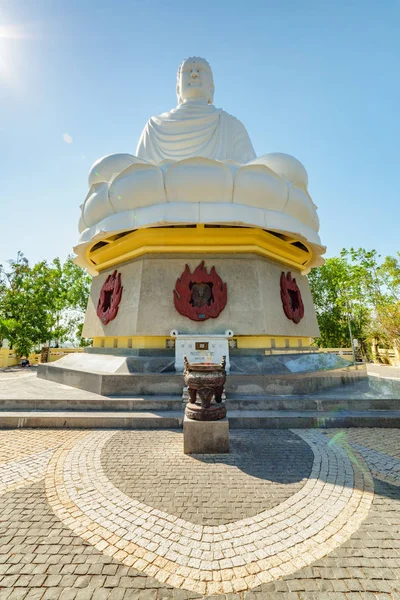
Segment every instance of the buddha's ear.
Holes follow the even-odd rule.
[[[211,93],[209,98],[208,99],[208,104],[213,104],[214,100],[214,94],[215,90],[214,83],[212,83],[211,89]]]
[[[180,93],[180,87],[178,83],[176,86],[176,92],[177,96],[178,104],[182,104],[182,99]]]

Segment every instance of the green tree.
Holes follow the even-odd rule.
[[[91,279],[82,268],[77,266],[73,261],[72,256],[68,256],[63,265],[59,258],[55,258],[50,266],[50,274],[53,300],[52,307],[52,326],[50,338],[55,341],[56,347],[61,342],[69,338],[76,338],[81,336],[78,333],[78,327],[83,321],[84,313],[86,309],[90,288]]]
[[[52,340],[57,343],[75,335],[83,318],[89,292],[91,278],[79,267],[74,264],[70,255],[63,265],[57,257],[50,265],[45,260],[31,266],[22,253],[18,253],[16,261],[9,261],[9,268],[0,265],[0,336],[9,339],[12,346],[20,356],[29,354],[32,349]]]
[[[324,265],[311,271],[309,275],[309,280],[320,331],[320,337],[315,340],[318,345],[324,347],[349,347],[351,344],[349,322],[353,336],[359,340],[361,347],[361,351],[364,355],[368,353],[369,347],[369,335],[370,309],[363,301],[358,281],[354,277],[354,268],[344,256],[327,259]]]
[[[352,248],[348,251],[342,250],[342,257],[350,261],[354,279],[354,284],[359,290],[364,302],[369,304],[371,308],[371,317],[370,328],[375,337],[386,338],[395,349],[400,354],[400,252],[395,256],[388,256],[382,261],[380,255],[374,250],[368,251],[362,248],[357,250]]]
[[[42,261],[31,267],[22,253],[18,253],[16,261],[9,261],[9,269],[0,266],[0,278],[2,282],[1,291],[1,326],[3,337],[7,337],[19,355],[27,355],[34,346],[38,345],[48,339],[48,332],[51,327],[50,306],[52,288],[49,275],[49,271],[46,261]]]

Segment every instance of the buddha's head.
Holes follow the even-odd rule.
[[[198,57],[191,57],[184,60],[179,67],[177,75],[177,89],[178,105],[190,100],[199,100],[207,102],[209,104],[213,104],[214,88],[213,75],[210,65],[205,59]]]

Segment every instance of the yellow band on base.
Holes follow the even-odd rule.
[[[110,237],[88,248],[86,257],[98,272],[146,254],[178,253],[183,254],[213,254],[252,253],[272,259],[301,271],[305,269],[312,259],[311,249],[305,244],[291,237],[255,228],[198,225],[196,226],[176,226],[139,229],[125,234]]]
[[[120,336],[118,337],[94,337],[93,342],[93,348],[104,348],[111,349],[115,348],[150,349],[164,349],[168,347],[168,342],[174,339],[168,336],[140,336],[124,337]],[[237,344],[237,348],[242,349],[271,349],[275,348],[279,349],[309,347],[311,342],[310,337],[256,336],[235,336],[231,339]]]

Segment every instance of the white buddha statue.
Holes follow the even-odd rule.
[[[199,158],[211,160],[221,163],[227,161],[236,165],[263,165],[288,182],[307,191],[308,177],[305,168],[297,159],[287,154],[277,153],[266,154],[257,158],[252,143],[245,127],[238,119],[213,105],[214,85],[212,70],[208,62],[201,57],[191,57],[182,61],[177,74],[177,88],[178,106],[170,111],[150,118],[143,130],[136,151],[136,155],[124,154],[115,154],[104,157],[95,162],[89,174],[89,185],[110,181],[130,165],[137,164],[157,165],[164,169],[170,164],[189,159]]]
[[[214,87],[212,71],[207,61],[202,58],[192,57],[183,61],[178,70],[177,88],[178,106],[169,112],[150,118],[141,135],[135,154],[112,154],[96,161],[89,172],[89,192],[81,208],[80,237],[76,252],[83,256],[90,244],[133,229],[179,224],[210,223],[267,229],[311,245],[315,258],[313,264],[321,264],[319,257],[324,250],[318,235],[319,224],[316,208],[308,192],[308,176],[304,167],[295,157],[280,153],[264,154],[257,159],[247,131],[239,120],[213,105]],[[80,264],[88,266],[85,257]]]
[[[164,160],[175,161],[199,156],[219,161],[230,160],[241,163],[247,163],[256,157],[250,138],[243,124],[237,119],[221,109],[217,109],[213,104],[214,88],[213,75],[209,64],[204,58],[190,57],[182,62],[177,72],[177,88],[178,106],[169,112],[151,118],[147,123],[142,133],[136,152],[136,156],[154,164],[159,164]]]

